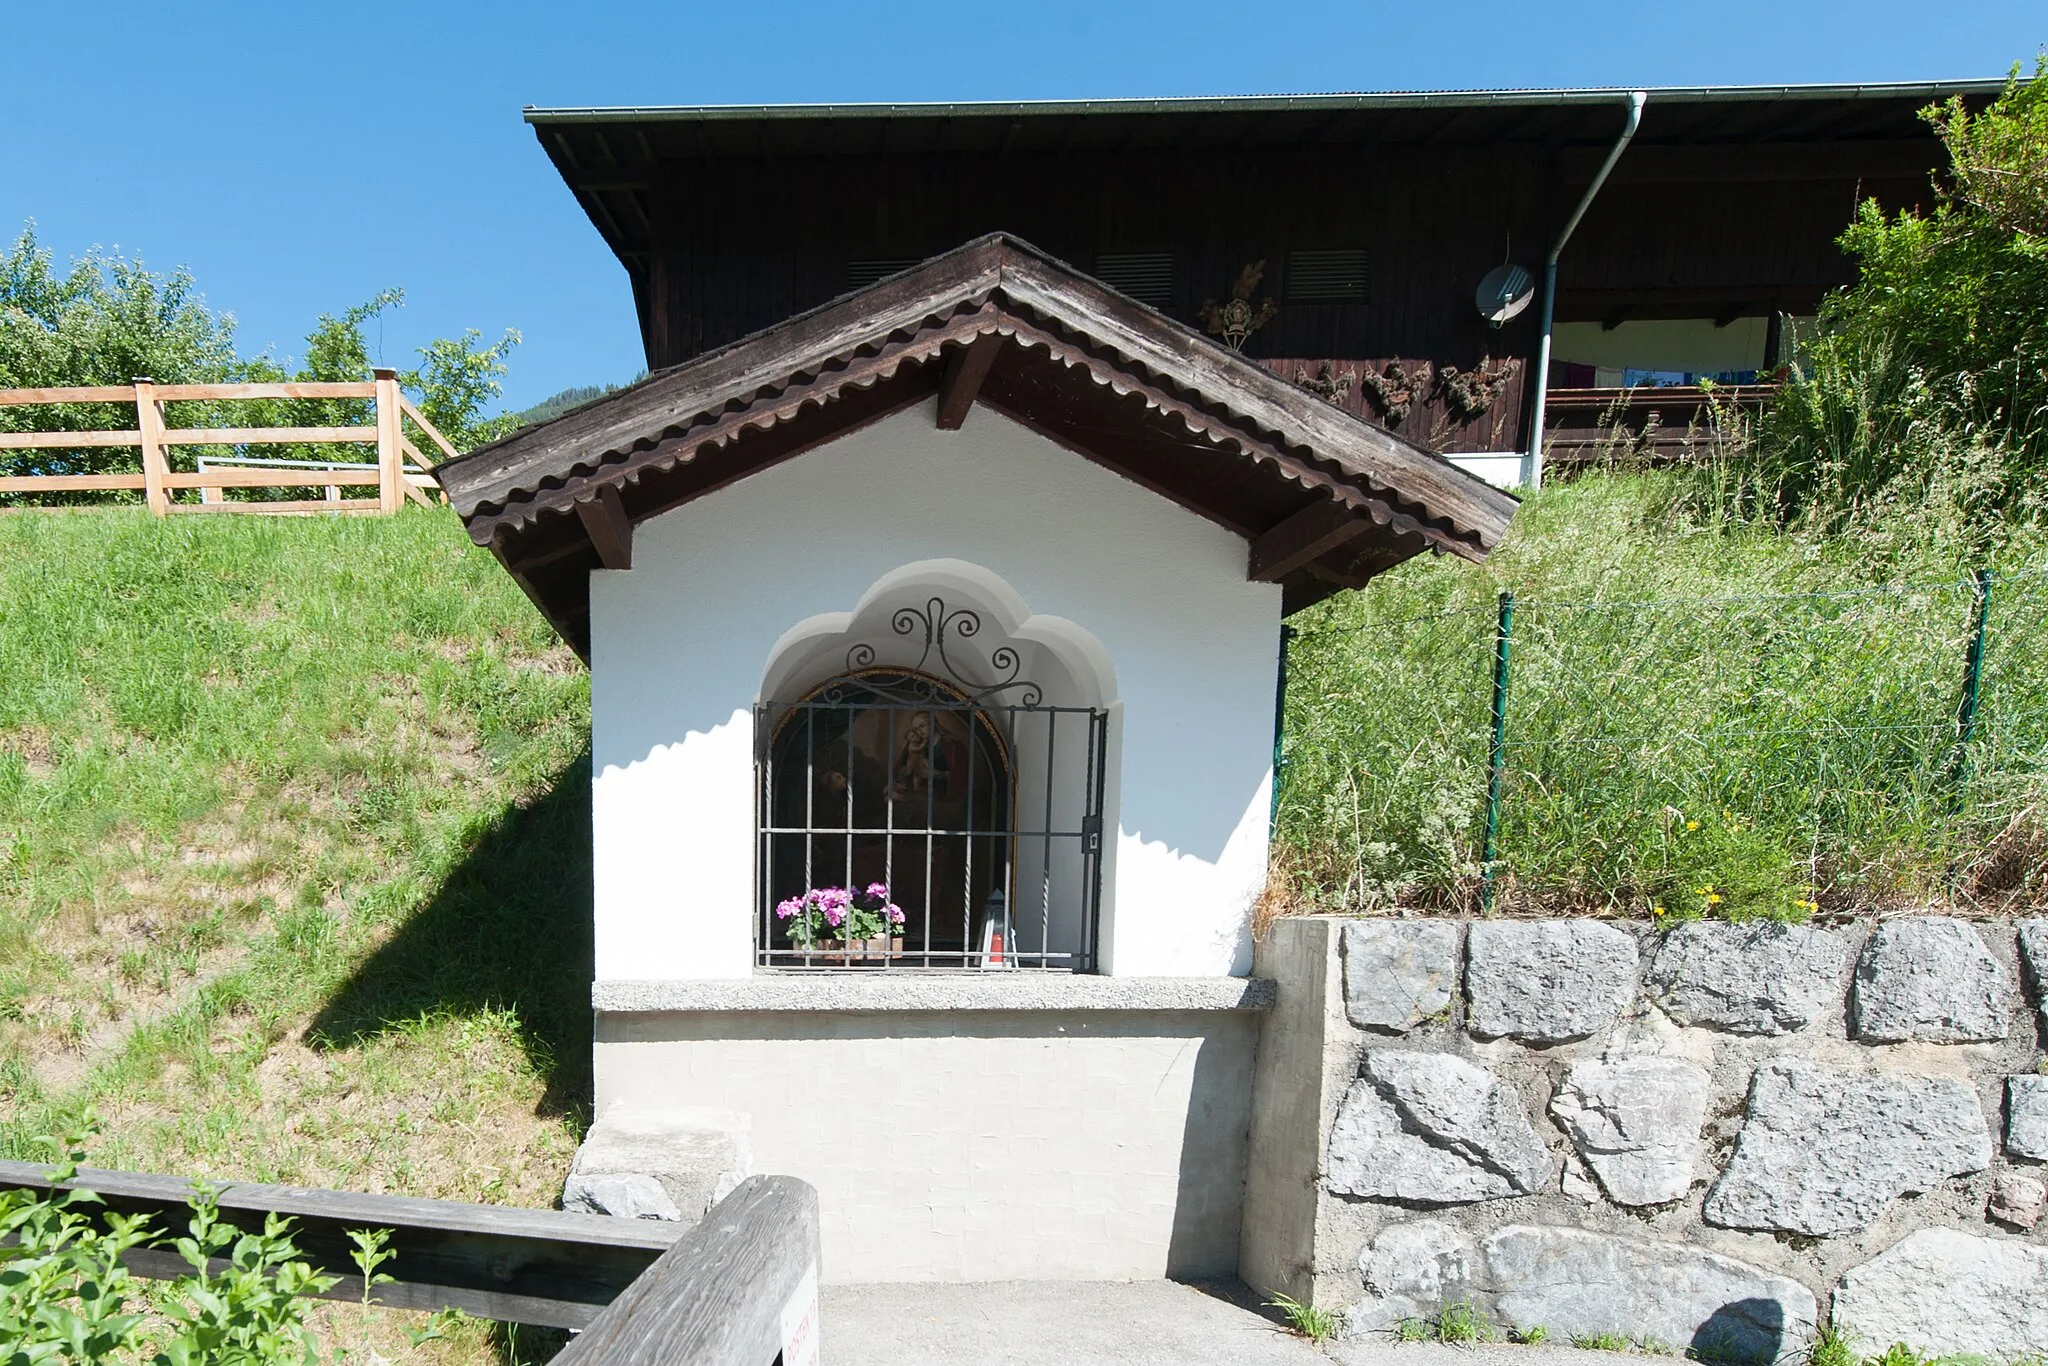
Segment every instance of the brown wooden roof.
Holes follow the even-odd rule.
[[[938,423],[957,427],[977,401],[1248,539],[1248,576],[1283,583],[1289,611],[1368,578],[1428,548],[1480,560],[1504,533],[1516,500],[1425,450],[1342,411],[1296,385],[1009,236],[984,236],[919,266],[440,466],[436,474],[477,544],[488,546],[574,647],[588,654],[588,571],[631,564],[631,526],[939,393]]]

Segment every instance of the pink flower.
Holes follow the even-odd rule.
[[[879,900],[886,901],[890,892],[887,884],[880,882],[870,883],[866,890],[866,896]]]
[[[883,911],[891,923],[898,924],[904,923],[906,919],[905,913],[896,904],[888,904]]]
[[[802,907],[802,902],[798,899],[792,898],[781,901],[776,907],[775,912],[778,918],[786,920],[798,914]]]

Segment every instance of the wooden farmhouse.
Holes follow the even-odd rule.
[[[612,1212],[690,1217],[746,1170],[793,1173],[821,1189],[828,1280],[1227,1275],[1238,1268],[1255,1067],[1273,987],[1252,977],[1252,916],[1266,877],[1284,617],[1427,551],[1481,561],[1507,530],[1534,431],[1541,319],[1549,313],[1553,413],[1613,371],[1764,377],[1786,354],[1782,315],[1809,315],[1846,268],[1833,243],[1859,195],[1921,196],[1939,151],[1913,113],[1943,87],[1553,93],[938,107],[529,111],[540,140],[631,277],[651,374],[633,386],[439,467],[455,509],[591,667],[597,1121],[565,1200]],[[1474,292],[1504,261],[1525,271],[1490,322]],[[1544,259],[1578,208],[1585,212],[1545,292]],[[1640,125],[1598,197],[1585,198],[1628,124]],[[743,181],[773,193],[703,192]]]

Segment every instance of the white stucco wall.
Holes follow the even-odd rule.
[[[986,409],[976,408],[961,432],[938,431],[929,403],[883,421],[637,527],[632,571],[593,573],[591,593],[596,974],[600,980],[737,977],[751,974],[754,926],[754,708],[770,670],[802,654],[806,641],[909,600],[929,581],[1005,620],[1038,662],[1081,692],[1113,688],[1107,804],[1116,832],[1105,851],[1100,966],[1114,975],[1244,975],[1250,968],[1249,908],[1265,876],[1280,589],[1246,581],[1244,540]]]

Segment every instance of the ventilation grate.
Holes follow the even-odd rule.
[[[849,260],[846,271],[846,283],[849,290],[864,289],[888,277],[913,267],[921,263],[918,258]]]
[[[1334,250],[1301,250],[1289,252],[1285,264],[1285,293],[1289,302],[1364,302],[1367,298],[1367,253],[1361,249],[1338,249]]]
[[[1096,259],[1094,273],[1104,284],[1140,302],[1156,308],[1168,305],[1172,299],[1174,279],[1174,255],[1169,252],[1101,254]]]

